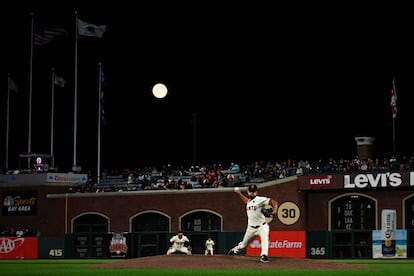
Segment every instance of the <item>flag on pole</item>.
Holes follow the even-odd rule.
[[[58,76],[55,73],[54,80],[54,84],[60,87],[64,87],[66,82],[63,78]]]
[[[105,107],[104,100],[105,100],[104,96],[104,92],[103,87],[105,87],[107,83],[107,81],[104,73],[101,69],[100,83],[101,82],[100,100],[101,106],[101,121],[105,126],[106,124]]]
[[[61,28],[57,28],[43,29],[37,28],[39,29],[36,29],[33,35],[34,45],[39,46],[45,45],[51,42],[57,38],[68,34],[68,33],[65,29]]]
[[[397,114],[397,103],[396,105],[397,97],[395,85],[395,81],[394,78],[392,82],[391,97],[391,101],[392,117],[395,118],[396,118]]]
[[[78,33],[80,37],[81,37],[102,38],[104,33],[106,30],[107,26],[105,25],[97,25],[88,23],[79,19],[77,19],[78,21]]]
[[[10,79],[9,86],[9,90],[13,92],[18,93],[18,88],[15,82],[11,77]]]

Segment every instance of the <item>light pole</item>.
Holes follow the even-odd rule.
[[[196,132],[197,126],[197,113],[193,113],[193,146],[193,165],[196,166],[196,160],[197,160],[196,156],[197,146],[196,142],[197,140],[197,130]]]

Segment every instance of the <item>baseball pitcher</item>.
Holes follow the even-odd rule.
[[[261,254],[260,261],[264,263],[269,262],[268,254],[269,244],[269,236],[270,228],[268,224],[269,220],[268,218],[272,218],[276,215],[278,207],[278,202],[271,198],[257,195],[257,186],[254,184],[249,185],[247,193],[248,197],[243,194],[237,186],[234,190],[246,205],[246,209],[248,220],[246,231],[242,241],[236,246],[229,251],[228,255],[234,255],[240,253],[241,250],[245,249],[256,236],[260,236],[261,244]],[[267,204],[271,206],[271,208],[266,208]]]

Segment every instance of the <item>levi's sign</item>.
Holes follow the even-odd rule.
[[[409,183],[403,182],[401,173],[397,173],[395,172],[391,173],[387,172],[386,173],[370,174],[358,174],[353,177],[353,179],[351,175],[344,175],[344,189],[351,188],[362,188],[360,189],[369,188],[382,188],[410,186],[414,186],[414,172],[410,172]]]
[[[328,175],[324,176],[312,176],[308,177],[309,182],[309,186],[312,188],[321,188],[328,187],[332,186],[333,182],[333,178],[332,175]]]

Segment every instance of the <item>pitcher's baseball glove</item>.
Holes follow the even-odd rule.
[[[267,223],[270,223],[273,219],[274,217],[272,213],[273,212],[273,208],[269,205],[267,205],[261,209],[261,211],[265,217]]]
[[[262,208],[261,211],[265,217],[272,217],[273,219],[273,213],[272,215],[273,209],[274,208]]]

